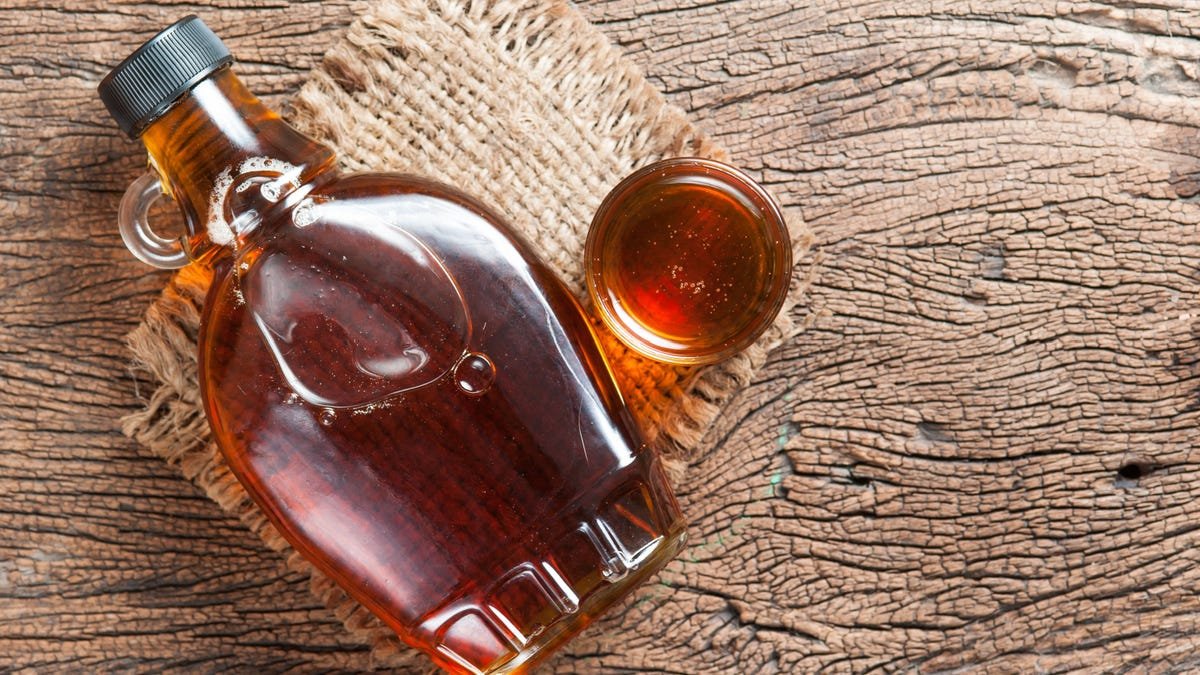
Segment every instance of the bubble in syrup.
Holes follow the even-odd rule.
[[[486,355],[476,352],[469,352],[457,364],[453,373],[456,386],[463,392],[472,396],[479,396],[483,394],[491,387],[495,380],[496,373],[494,365]]]
[[[319,414],[319,421],[322,426],[328,427],[332,425],[336,419],[336,412],[332,409],[326,408]]]

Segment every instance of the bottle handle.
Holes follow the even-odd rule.
[[[188,264],[189,260],[180,238],[171,239],[163,237],[151,229],[148,220],[149,209],[164,194],[161,180],[155,172],[150,171],[136,179],[127,189],[121,201],[118,218],[119,229],[123,240],[130,252],[141,261],[159,269],[178,269]]]

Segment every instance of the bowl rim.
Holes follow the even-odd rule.
[[[722,361],[742,351],[758,340],[774,322],[788,295],[793,268],[791,236],[784,215],[778,203],[763,186],[741,170],[722,161],[699,157],[674,157],[653,162],[631,173],[616,184],[607,194],[592,219],[584,248],[584,276],[590,300],[604,323],[625,346],[646,357],[659,361],[682,365],[700,365]],[[620,207],[629,196],[654,183],[654,173],[673,170],[659,178],[693,174],[719,178],[723,184],[751,197],[756,204],[760,204],[767,223],[767,248],[771,251],[774,263],[771,267],[772,290],[761,312],[753,315],[730,333],[738,338],[703,349],[671,349],[648,341],[630,329],[609,304],[611,299],[601,280],[604,235],[612,230]],[[776,278],[785,277],[788,283],[777,283]],[[682,173],[679,168],[691,168]]]

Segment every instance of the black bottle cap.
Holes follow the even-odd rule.
[[[216,70],[232,62],[232,56],[218,36],[195,15],[190,15],[169,26],[141,46],[111,71],[98,85],[98,92],[106,107],[121,129],[132,138],[138,137],[148,124],[160,116],[189,89]]]

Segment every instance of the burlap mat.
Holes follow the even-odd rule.
[[[346,170],[392,170],[425,175],[461,187],[497,208],[565,280],[582,299],[582,252],[589,220],[608,189],[635,168],[665,156],[697,155],[721,158],[725,155],[646,82],[639,71],[567,2],[556,0],[381,0],[359,18],[296,97],[289,119],[303,130],[335,147]],[[159,383],[142,411],[124,419],[123,431],[171,463],[277,550],[289,553],[288,566],[312,579],[312,590],[359,637],[372,644],[376,665],[414,670],[430,668],[424,660],[295,554],[243,492],[210,440],[198,392],[195,338],[207,280],[205,271],[194,265],[179,272],[128,338],[137,366]],[[748,382],[771,348],[795,332],[786,307],[770,331],[750,350],[726,363],[697,370],[664,366],[633,355],[607,336],[605,346],[628,402],[671,462],[670,469],[678,481],[705,431],[731,393]],[[808,233],[793,212],[791,225],[798,254],[807,250]]]

